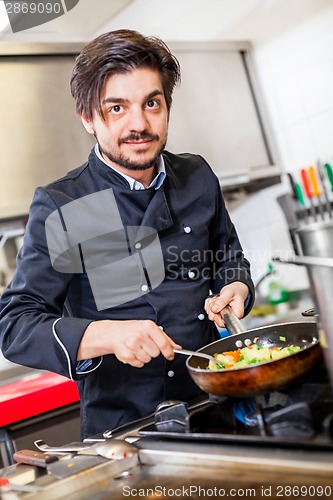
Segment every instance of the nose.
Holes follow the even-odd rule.
[[[147,118],[144,111],[141,107],[133,107],[130,111],[128,115],[128,129],[132,132],[141,132],[147,129]]]

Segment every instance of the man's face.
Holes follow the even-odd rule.
[[[104,158],[121,171],[132,171],[145,170],[154,166],[159,155],[165,147],[167,137],[168,119],[168,113],[160,75],[157,71],[146,68],[140,68],[125,73],[115,74],[108,79],[101,97],[101,103],[105,121],[94,111],[92,120],[81,117],[83,124],[88,132],[95,135]]]

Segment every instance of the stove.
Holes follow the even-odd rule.
[[[321,367],[302,384],[287,389],[250,398],[219,398],[203,395],[198,401],[188,404],[182,401],[165,401],[160,404],[153,415],[93,437],[86,441],[96,442],[111,438],[123,439],[134,444],[138,451],[137,455],[119,460],[107,460],[91,468],[62,479],[56,479],[46,472],[34,471],[34,477],[28,483],[40,489],[35,493],[21,493],[15,498],[31,500],[96,500],[121,499],[125,497],[164,498],[200,498],[208,496],[215,498],[228,497],[282,498],[299,497],[309,499],[321,497],[330,499],[333,495],[333,393],[324,367]],[[20,465],[11,466],[11,470],[4,469],[6,476],[15,478],[22,469]]]
[[[294,448],[333,450],[333,394],[329,383],[307,382],[301,386],[284,391],[274,392],[251,398],[218,398],[212,397],[189,409],[186,403],[179,401],[167,401],[158,406],[153,422],[139,429],[139,435],[161,437],[171,439],[219,442],[268,446],[280,446]]]

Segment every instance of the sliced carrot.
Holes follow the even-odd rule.
[[[227,363],[224,368],[228,370],[228,369],[232,369],[234,367],[234,363]]]
[[[235,363],[240,359],[241,353],[240,349],[238,349],[238,350],[234,352],[234,359]]]
[[[238,349],[234,351],[229,351],[223,352],[223,355],[229,358],[232,358],[232,361],[235,363],[240,359],[241,353],[240,349]]]

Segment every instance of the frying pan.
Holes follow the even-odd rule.
[[[207,369],[208,361],[203,358],[193,355],[186,360],[186,365],[190,375],[197,386],[207,393],[218,396],[230,396],[239,397],[256,395],[266,392],[285,388],[303,380],[309,372],[313,370],[321,359],[322,353],[317,334],[317,327],[315,322],[293,322],[261,327],[246,331],[242,327],[237,317],[232,313],[223,315],[230,337],[226,337],[216,341],[202,348],[198,352],[212,355],[226,351],[232,351],[253,343],[265,347],[284,347],[290,345],[300,346],[301,350],[284,358],[238,369],[213,371]]]

